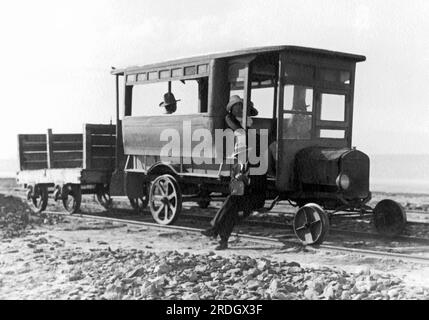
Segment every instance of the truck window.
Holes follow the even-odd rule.
[[[159,104],[163,99],[164,94],[168,91],[168,87],[167,83],[163,82],[156,83],[152,83],[141,85],[136,85],[133,87],[132,98],[132,116],[151,116],[160,115],[164,112],[159,106]]]
[[[251,100],[254,104],[255,107],[258,111],[258,118],[267,118],[272,119],[273,115],[274,87],[269,87],[267,88],[253,88],[251,92]]]
[[[319,137],[322,138],[345,139],[345,130],[343,129],[322,129],[320,130],[319,131]]]
[[[323,68],[321,69],[320,70],[320,77],[322,81],[325,81],[329,83],[334,83],[344,85],[350,85],[351,77],[350,71],[331,69],[327,69]]]
[[[311,87],[299,85],[284,85],[284,98],[283,135],[283,139],[310,139],[311,136],[313,101],[313,90]]]
[[[180,81],[171,81],[171,92],[176,100],[181,100],[176,102],[177,106],[176,111],[172,115],[203,113],[207,112],[208,80],[207,78],[201,78],[197,79],[193,79]],[[168,82],[156,82],[142,85],[136,85],[133,87],[132,98],[132,116],[153,116],[165,114],[165,108],[159,106],[164,100],[164,96],[168,91]]]
[[[251,100],[258,111],[258,116],[255,118],[267,118],[272,119],[273,114],[274,98],[275,74],[276,66],[271,62],[262,58],[254,61],[252,68],[251,81]],[[243,99],[244,91],[243,89],[244,85],[245,71],[246,63],[237,62],[229,65],[228,74],[228,79],[230,86],[230,96],[234,95],[238,95]]]
[[[341,121],[341,122],[345,121],[345,95],[341,94],[333,94],[321,93],[321,120],[334,121]]]
[[[256,118],[267,118],[272,119],[273,113],[274,87],[269,88],[251,88],[251,101],[253,102],[254,106],[258,111]],[[230,96],[237,95],[242,99],[245,91],[241,89],[239,90],[230,90]]]

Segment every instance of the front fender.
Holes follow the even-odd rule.
[[[170,174],[174,176],[174,177],[178,177],[180,172],[180,164],[173,164],[162,162],[161,161],[152,165],[147,171],[147,175],[155,175]]]

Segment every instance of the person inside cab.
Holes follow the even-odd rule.
[[[292,139],[309,139],[311,136],[311,116],[307,115],[308,108],[311,106],[306,103],[306,94],[307,88],[304,86],[300,86],[296,85],[294,88],[292,110],[297,113],[292,114],[288,122],[286,127],[285,138]]]
[[[160,103],[159,106],[165,108],[164,114],[171,114],[175,112],[177,108],[177,102],[181,100],[176,100],[174,96],[171,92],[168,92],[164,94],[164,98],[163,102]]]
[[[244,129],[242,128],[243,106],[243,99],[236,95],[232,95],[226,107],[227,114],[225,118],[225,121],[228,127],[235,131],[239,129]],[[247,120],[247,127],[252,127],[253,122],[251,117],[258,115],[258,111],[254,108],[253,102],[250,102],[250,107],[248,111]]]

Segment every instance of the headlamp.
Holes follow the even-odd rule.
[[[347,190],[350,186],[350,179],[346,174],[342,174],[342,173],[337,177],[336,182],[337,186],[341,189],[343,190]]]

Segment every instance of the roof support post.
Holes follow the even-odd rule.
[[[243,113],[242,126],[246,132],[247,134],[247,120],[248,110],[250,106],[251,96],[251,62],[250,62],[248,63],[247,63],[245,68],[244,71],[244,87],[243,108]],[[247,140],[246,143],[247,145]]]
[[[280,54],[279,64],[277,74],[277,86],[276,97],[277,101],[276,105],[277,109],[277,133],[276,131],[277,139],[277,147],[275,161],[276,159],[276,185],[278,185],[280,179],[280,175],[279,175],[281,168],[280,164],[283,163],[282,150],[283,128],[283,120],[284,98],[284,75],[285,69],[284,56]]]
[[[119,76],[117,73],[116,78],[116,140],[115,159],[115,169],[119,169],[119,156],[120,158],[119,149],[119,138],[120,136],[119,131],[121,130],[120,123],[120,119],[119,112],[120,114],[119,99]]]

